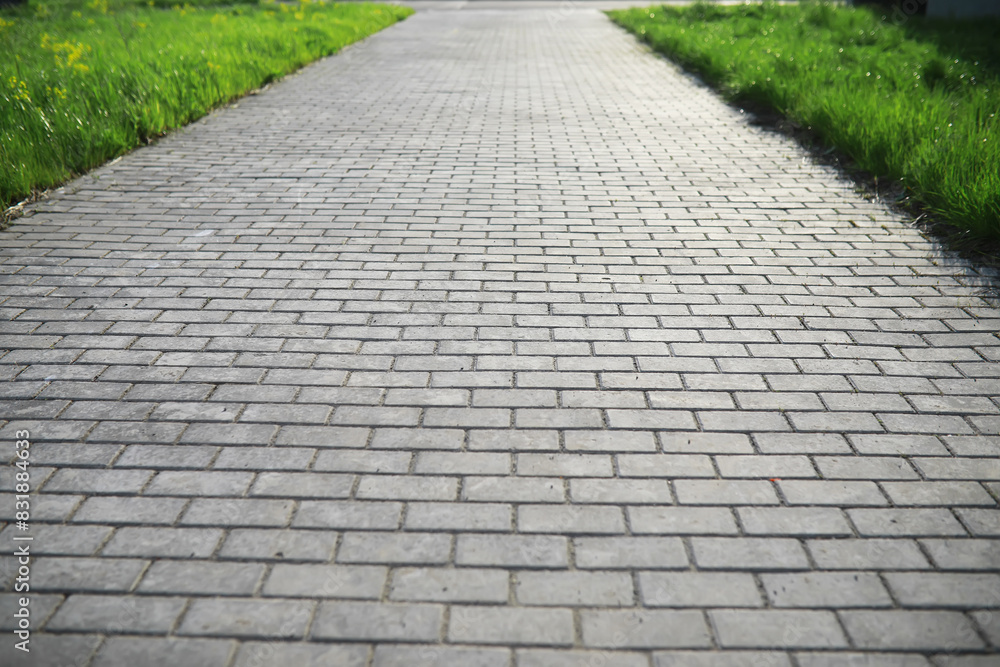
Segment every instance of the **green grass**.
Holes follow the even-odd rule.
[[[0,209],[40,189],[51,187],[123,153],[171,129],[187,124],[219,105],[388,26],[412,13],[408,8],[371,4],[328,4],[320,2],[216,5],[203,0],[196,5],[169,6],[163,1],[110,0],[62,1],[0,10],[0,176]]]
[[[1000,241],[1000,51],[996,46],[1000,20],[951,21],[910,17],[900,25],[878,10],[814,3],[779,5],[766,3],[732,6],[651,7],[608,12],[612,19],[658,50],[699,73],[732,100],[770,107],[813,131],[821,141],[846,153],[860,168],[880,179],[901,182],[908,196],[935,217],[961,230],[954,239],[963,242]]]

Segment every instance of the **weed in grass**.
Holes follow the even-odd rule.
[[[875,9],[814,2],[788,6],[771,3],[728,6],[697,4],[686,7],[659,6],[608,12],[612,18],[655,48],[703,75],[730,99],[773,108],[847,154],[858,166],[885,181],[902,183],[907,194],[938,217],[960,229],[967,241],[1000,241],[1000,54],[995,47],[1000,36],[1000,19],[960,21],[912,17],[899,26]]]
[[[205,114],[209,110],[394,23],[412,13],[409,8],[370,4],[327,4],[322,1],[301,0],[298,4],[280,3],[215,5],[209,1],[179,4],[156,0],[90,0],[85,3],[62,0],[0,10],[0,106],[0,209],[41,188],[51,187]]]

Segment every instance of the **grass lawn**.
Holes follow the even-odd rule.
[[[768,106],[811,130],[825,143],[844,151],[860,168],[882,180],[902,182],[907,197],[955,228],[953,240],[965,244],[1000,241],[1000,47],[1000,20],[950,21],[911,17],[898,25],[884,11],[816,3],[767,5],[652,7],[608,12],[612,19],[658,50],[704,76],[731,100]]]
[[[42,188],[54,186],[173,128],[189,123],[217,106],[386,27],[412,13],[409,8],[372,4],[334,4],[304,0],[298,4],[252,3],[213,5],[206,2],[171,6],[162,0],[55,0],[48,2],[32,0],[26,7],[0,9],[0,163],[0,209]]]

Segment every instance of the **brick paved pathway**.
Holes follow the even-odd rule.
[[[591,10],[420,12],[361,45],[70,185],[1,234],[0,447],[10,461],[19,428],[32,434],[31,653],[27,662],[4,632],[3,664],[101,666],[648,667],[997,666],[1000,639],[1000,339],[1000,311],[981,298],[985,275],[942,252],[787,141],[759,129]],[[14,598],[5,593],[0,625],[11,628]],[[19,532],[9,523],[0,534],[5,554]],[[8,592],[16,572],[9,556],[0,575]]]

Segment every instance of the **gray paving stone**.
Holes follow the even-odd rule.
[[[546,535],[516,535],[465,534],[457,536],[455,555],[455,562],[459,565],[482,566],[548,568],[566,567],[568,563],[568,542],[565,537]]]
[[[187,560],[161,560],[150,565],[136,591],[143,594],[171,592],[189,595],[240,595],[249,596],[254,592],[262,578],[265,567],[261,564],[223,563],[219,562]]]
[[[255,475],[249,472],[207,471],[160,471],[152,480],[144,490],[146,496],[241,496],[249,487]]]
[[[226,559],[267,561],[272,560],[311,561],[329,562],[340,534],[328,531],[296,530],[269,530],[236,528],[230,531],[219,551],[219,557]]]
[[[632,568],[649,569],[685,569],[689,563],[682,540],[674,537],[584,537],[574,539],[574,549],[575,561],[578,568],[593,569],[628,569]]]
[[[947,651],[984,648],[984,643],[967,617],[957,612],[949,611],[905,611],[895,610],[863,611],[842,611],[840,616],[855,645],[862,649],[927,651],[940,650]]]
[[[187,500],[179,498],[159,499],[140,497],[103,496],[88,498],[72,517],[73,522],[122,525],[127,524],[168,525],[175,522],[187,504]]]
[[[675,535],[733,535],[739,532],[735,519],[731,510],[727,508],[697,507],[646,507],[639,506],[628,508],[627,512],[632,532],[636,534]]]
[[[180,664],[189,665],[193,667],[222,667],[228,664],[235,647],[235,641],[220,639],[198,639],[146,637],[110,637],[103,644],[91,664],[97,667],[115,667],[142,664],[152,667],[167,667]]]
[[[185,614],[177,631],[181,636],[213,636],[243,638],[290,639],[303,637],[316,603],[311,601],[234,598],[206,598],[194,600]]]
[[[214,553],[223,536],[223,530],[208,528],[169,528],[143,526],[119,528],[101,551],[102,555],[111,556],[123,556],[167,558],[208,558]]]
[[[580,613],[583,642],[585,646],[605,648],[708,648],[712,644],[709,630],[701,613],[692,611],[654,610],[585,610]]]
[[[561,503],[566,499],[563,479],[535,477],[530,478],[508,477],[465,477],[462,484],[462,500],[479,501],[538,502],[548,502]]]
[[[413,502],[408,505],[404,525],[407,530],[453,530],[483,532],[487,531],[508,532],[512,529],[513,513],[510,505],[489,503],[462,504],[450,503],[427,503]]]
[[[327,641],[348,640],[352,641],[363,640],[425,642],[437,640],[440,636],[444,610],[440,605],[394,604],[384,604],[364,602],[325,602],[320,605],[311,629],[311,637]]]
[[[102,641],[102,636],[94,634],[35,634],[30,645],[30,652],[9,653],[11,664],[20,667],[61,667],[82,665],[89,661]]]
[[[292,523],[293,528],[393,530],[399,528],[403,505],[398,502],[352,501],[308,501],[302,501]]]
[[[370,566],[299,564],[278,563],[271,570],[261,591],[264,596],[281,597],[291,597],[353,599],[377,599],[381,597],[387,576],[386,567]]]
[[[834,613],[829,611],[736,610],[714,610],[709,612],[720,646],[728,648],[760,648],[782,650],[801,648],[846,648],[848,643]]]
[[[693,537],[691,543],[696,564],[703,569],[763,570],[793,570],[808,569],[808,564],[804,550],[796,540],[785,538],[737,538],[715,537]]]
[[[509,595],[509,574],[506,570],[496,569],[461,568],[400,568],[394,571],[389,596],[391,600],[406,601],[485,603],[505,603]]]
[[[657,652],[653,654],[655,667],[741,667],[747,665],[766,667],[788,667],[792,664],[788,655],[774,651],[675,651],[668,652]]]
[[[169,597],[90,595],[70,595],[46,625],[47,630],[62,632],[103,632],[109,634],[165,634],[169,632],[187,604],[187,599],[174,595]]]
[[[336,665],[344,667],[366,667],[370,648],[365,644],[349,645],[336,645],[289,643],[273,642],[245,642],[241,644],[234,663],[234,667],[262,667],[269,664],[286,664],[304,667],[321,667],[325,665]]]
[[[850,536],[853,532],[842,510],[838,508],[817,507],[739,507],[736,511],[745,533],[749,535],[788,535],[811,536]]]
[[[576,606],[613,607],[632,606],[634,593],[632,579],[629,574],[622,572],[572,572],[526,571],[517,574],[515,593],[517,600],[523,605],[552,606]]]
[[[293,510],[293,502],[288,500],[251,499],[241,498],[213,499],[199,499],[193,499],[181,518],[180,523],[187,526],[254,527],[280,527],[287,525]]]
[[[588,667],[592,665],[604,665],[608,667],[648,667],[649,663],[647,656],[641,653],[619,651],[611,652],[603,650],[587,651],[583,650],[575,651],[552,649],[523,649],[517,651],[517,664],[521,667]]]
[[[604,505],[582,506],[538,505],[521,505],[517,512],[517,523],[519,531],[527,533],[597,534],[616,534],[625,532],[625,525],[622,510],[617,507]]]
[[[574,639],[573,618],[568,609],[552,609],[487,606],[453,606],[451,610],[446,637],[451,643],[492,644],[511,644],[564,646],[571,645]]]
[[[771,604],[775,607],[804,607],[813,608],[822,607],[839,608],[862,607],[891,607],[894,603],[876,574],[862,572],[809,572],[811,573],[761,574],[760,578]],[[920,577],[927,573],[920,573]]]
[[[726,572],[642,572],[638,575],[642,602],[649,607],[762,607],[764,601],[752,576],[744,573]]]
[[[447,562],[450,556],[452,539],[450,535],[431,533],[377,533],[347,532],[343,536],[337,555],[338,562],[351,563],[428,564],[437,564]]]
[[[972,539],[926,539],[920,541],[936,565],[940,568],[950,570],[993,570],[1000,561],[1000,542],[994,540]]]
[[[884,576],[894,596],[903,607],[1000,608],[1000,575],[979,573],[899,572],[888,572]]]
[[[423,645],[402,645],[380,644],[375,647],[372,667],[508,667],[511,659],[509,650],[501,648],[481,648],[439,647]]]
[[[846,667],[850,666],[865,667],[927,667],[931,664],[925,656],[915,654],[869,653],[843,652],[826,653],[797,653],[796,657],[801,667]]]
[[[935,536],[964,536],[967,532],[948,510],[941,508],[930,508],[928,509],[848,509],[847,513],[861,536],[908,536],[912,537]]]
[[[148,565],[148,561],[133,559],[110,559],[71,557],[40,557],[32,563],[31,575],[34,580],[32,590],[43,592],[57,592],[61,593],[82,592],[107,593],[130,591]]]
[[[31,526],[30,534],[33,538],[30,551],[34,556],[49,555],[92,556],[112,533],[112,528],[104,526],[84,526],[35,524]],[[7,544],[16,545],[15,538],[25,534],[13,524],[8,524],[0,533],[0,540]]]

